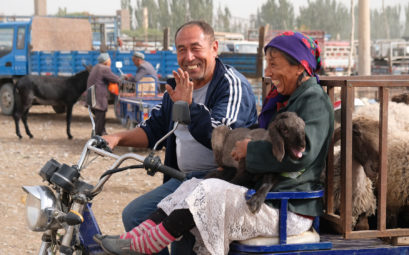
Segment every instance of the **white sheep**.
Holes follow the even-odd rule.
[[[373,215],[376,208],[376,200],[373,189],[376,185],[379,163],[379,104],[373,104],[359,107],[353,115],[353,167],[352,171],[353,179],[353,227],[357,222],[359,217]],[[403,206],[408,205],[409,191],[409,105],[399,103],[389,102],[388,113],[388,168],[387,211],[387,227],[397,227],[397,216]],[[340,193],[339,183],[340,173],[340,152],[335,153],[334,199],[335,209],[339,209]]]

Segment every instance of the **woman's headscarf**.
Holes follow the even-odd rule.
[[[273,47],[278,49],[286,53],[298,61],[305,69],[310,76],[316,76],[316,72],[321,68],[321,63],[320,54],[321,50],[319,46],[317,41],[313,41],[310,37],[302,33],[298,32],[291,31],[287,31],[278,35],[271,40],[264,48],[265,53],[269,47]]]
[[[315,76],[319,83],[318,75],[315,73],[321,68],[320,49],[316,40],[315,42],[309,37],[299,32],[287,31],[276,36],[265,46],[264,51],[266,52],[269,47],[273,47],[288,54],[299,62],[310,76]],[[262,109],[258,119],[259,127],[266,129],[272,117],[279,109],[287,104],[289,96],[279,94],[274,86],[270,92],[264,100]]]

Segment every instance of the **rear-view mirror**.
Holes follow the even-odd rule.
[[[183,101],[178,101],[174,103],[172,110],[172,120],[181,124],[186,124],[186,125],[190,124],[190,115],[189,106],[187,102]]]
[[[95,87],[95,85],[90,86],[87,90],[87,94],[86,101],[87,105],[91,107],[92,108],[94,108],[96,104]]]

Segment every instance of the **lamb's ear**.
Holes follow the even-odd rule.
[[[280,163],[284,157],[285,152],[284,147],[284,140],[277,129],[275,128],[273,129],[271,129],[269,133],[270,133],[272,145],[272,152],[273,154]]]

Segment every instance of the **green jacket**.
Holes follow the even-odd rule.
[[[322,88],[316,81],[316,77],[312,77],[298,87],[290,97],[287,106],[281,109],[271,118],[274,119],[277,114],[284,111],[294,112],[305,121],[306,144],[306,148],[302,158],[298,160],[294,160],[287,156],[285,156],[282,162],[278,162],[272,154],[272,145],[265,141],[253,141],[248,144],[246,160],[246,167],[249,172],[257,174],[270,173],[297,172],[301,171],[299,177],[283,177],[287,174],[280,174],[281,180],[271,191],[309,191],[322,189],[322,184],[320,180],[321,171],[325,169],[327,152],[331,140],[334,127],[334,118],[333,107],[328,96]],[[319,216],[322,212],[322,199],[301,199],[299,200],[289,200],[288,207],[290,211],[304,215],[315,216]],[[277,201],[266,201],[266,203],[275,206]]]

